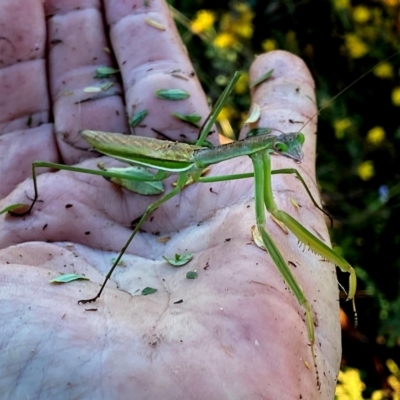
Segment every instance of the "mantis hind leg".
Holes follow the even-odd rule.
[[[269,213],[273,215],[277,220],[281,222],[303,243],[313,251],[334,264],[339,267],[342,271],[350,274],[349,279],[349,290],[347,299],[352,300],[355,319],[355,325],[357,325],[357,314],[354,299],[357,283],[356,273],[352,266],[342,257],[315,236],[302,225],[298,221],[282,210],[278,209],[273,197],[271,184],[270,173],[271,166],[269,153],[262,154],[263,172],[265,177],[264,192],[264,199],[265,205]]]
[[[314,198],[306,183],[301,175],[297,169],[293,168],[289,168],[287,169],[272,170],[270,175],[277,174],[295,174],[296,178],[299,180],[305,189],[307,193],[315,207],[323,213],[329,218],[331,227],[333,226],[333,222],[332,218],[329,213],[325,211],[322,207],[320,207],[316,200]]]
[[[320,388],[321,384],[318,371],[315,352],[314,348],[315,342],[314,321],[311,306],[302,289],[294,276],[276,245],[264,227],[266,222],[265,217],[264,199],[265,187],[270,181],[270,176],[266,179],[262,156],[258,152],[251,156],[254,168],[255,188],[255,199],[256,221],[258,234],[265,248],[268,252],[289,289],[290,289],[300,305],[304,309],[305,315],[305,321],[313,363],[315,370],[317,387]]]
[[[36,172],[37,168],[47,168],[81,173],[85,174],[101,176],[105,178],[118,178],[126,180],[149,182],[156,182],[161,181],[168,176],[164,171],[160,171],[151,178],[131,174],[131,176],[126,174],[117,172],[115,168],[111,171],[100,169],[90,169],[49,162],[39,161],[32,162],[32,175],[34,191],[34,195],[33,199],[28,197],[31,201],[30,205],[22,204],[16,204],[6,208],[6,209],[0,211],[0,214],[7,211],[11,215],[15,217],[21,217],[30,214],[34,206],[39,200],[39,193],[37,183],[37,174]],[[121,171],[129,170],[129,168],[121,168]]]
[[[7,210],[9,214],[15,217],[22,217],[29,214],[39,198],[37,183],[37,179],[36,168],[41,167],[38,162],[32,163],[32,175],[34,190],[34,195],[33,200],[27,196],[31,202],[29,206],[25,204],[16,204],[6,208],[5,210],[0,211],[0,214]],[[46,165],[43,166],[46,167]]]
[[[100,297],[108,281],[111,277],[115,269],[118,265],[121,259],[125,253],[130,244],[144,223],[152,212],[154,211],[164,203],[179,193],[185,185],[188,178],[186,174],[182,173],[179,176],[179,177],[175,188],[154,202],[150,205],[148,207],[136,225],[132,233],[121,250],[118,256],[115,260],[111,268],[107,274],[100,289],[94,298],[79,300],[77,304],[84,304],[94,302]]]

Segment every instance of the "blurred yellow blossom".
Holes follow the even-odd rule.
[[[378,390],[373,392],[370,400],[383,400],[387,399],[389,394],[388,391],[389,390]],[[395,400],[399,400],[396,398],[392,399]]]
[[[383,0],[384,3],[389,6],[398,6],[399,4],[399,2],[398,4],[399,0]]]
[[[254,13],[252,12],[250,7],[247,3],[243,2],[238,2],[240,3],[235,3],[234,7],[237,12],[241,14],[241,16],[243,19],[252,20],[253,16],[254,18]]]
[[[372,161],[370,160],[362,162],[358,167],[357,170],[358,175],[362,180],[366,181],[370,179],[374,176],[375,171],[374,170],[374,166]]]
[[[378,145],[382,143],[385,138],[385,133],[384,129],[380,126],[375,126],[375,127],[369,130],[367,134],[367,142],[368,142],[374,145]]]
[[[391,373],[395,375],[399,375],[400,371],[399,367],[398,366],[392,359],[388,359],[386,362],[386,365]]]
[[[277,42],[273,39],[265,39],[261,44],[262,47],[265,52],[271,51],[276,49],[277,47]]]
[[[195,17],[191,24],[191,28],[193,32],[197,34],[208,30],[212,27],[215,21],[215,16],[213,12],[206,10],[201,10],[197,12]]]
[[[360,58],[364,56],[368,51],[368,47],[366,45],[357,35],[351,33],[345,35],[345,44],[351,58]]]
[[[242,94],[246,93],[249,89],[249,78],[248,73],[243,73],[240,77],[234,88],[234,92],[238,94]]]
[[[394,391],[395,393],[400,394],[400,383],[398,379],[394,375],[390,375],[387,380],[389,384]],[[400,396],[396,396],[397,400],[399,397]],[[395,398],[394,396],[393,398]]]
[[[336,10],[348,9],[351,6],[350,1],[351,0],[333,0],[333,3]]]
[[[223,107],[217,118],[218,121],[225,120],[225,119],[229,120],[232,119],[233,115],[234,117],[236,113],[236,111],[233,107],[229,106],[224,106],[226,107]]]
[[[335,120],[334,123],[335,137],[340,140],[341,139],[343,139],[345,131],[345,130],[349,128],[352,124],[351,120],[349,118],[345,118],[340,120]]]
[[[237,23],[233,25],[233,29],[235,33],[236,33],[244,38],[248,39],[252,37],[253,33],[253,25],[250,23],[246,23],[248,22],[244,23]]]
[[[214,40],[214,45],[217,47],[223,48],[227,48],[232,46],[234,45],[236,40],[234,36],[232,34],[225,32],[221,32],[223,33],[218,34]]]
[[[252,37],[254,28],[252,22],[254,15],[251,9],[247,4],[243,3],[236,3],[234,7],[234,11],[225,13],[221,17],[219,25],[221,33],[230,34],[235,38],[240,37],[247,39]]]
[[[236,3],[234,8],[239,15],[239,17],[232,21],[232,29],[235,33],[244,38],[248,39],[252,37],[253,33],[253,28],[252,21],[254,17],[254,14],[251,9],[249,5],[243,2],[244,3]]]
[[[338,400],[363,400],[362,392],[365,388],[365,384],[361,381],[359,372],[357,369],[349,368],[344,371],[340,371],[338,377],[338,383],[336,387],[336,391],[335,395]]]
[[[386,365],[391,373],[393,374],[388,377],[387,381],[391,389],[387,388],[388,389],[374,391],[371,397],[371,400],[383,400],[389,398],[393,400],[400,400],[400,386],[399,375],[400,371],[398,365],[392,360],[390,359],[386,361]]]
[[[375,76],[376,76],[380,78],[392,78],[394,74],[392,65],[391,64],[387,62],[383,62],[375,68],[373,72]]]
[[[353,8],[353,17],[354,21],[360,23],[364,23],[368,21],[370,19],[371,15],[370,11],[367,6],[360,5]]]
[[[395,87],[392,92],[392,101],[394,105],[399,106],[400,106],[400,87]]]

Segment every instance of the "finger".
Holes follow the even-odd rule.
[[[88,6],[77,9],[73,2],[62,2],[45,8],[49,19],[50,52],[49,57],[55,125],[58,143],[64,160],[67,164],[75,163],[88,155],[82,150],[89,147],[79,136],[79,130],[86,129],[125,133],[129,132],[128,121],[132,121],[138,113],[147,113],[146,117],[134,129],[135,134],[179,140],[194,141],[198,134],[198,129],[172,114],[197,115],[203,119],[198,121],[199,127],[209,112],[206,100],[180,38],[164,1],[151,1],[147,7],[143,2],[105,2],[106,18],[110,28],[110,44],[106,36],[106,28],[103,23],[100,2],[93,2]],[[184,91],[190,97],[179,101],[163,100],[157,97],[155,92],[160,89],[178,89]],[[120,68],[124,89],[117,80],[118,75],[111,75],[103,79],[94,78],[99,67],[105,66]],[[117,65],[113,64],[110,52],[116,57]],[[121,100],[124,94],[126,98],[126,104]],[[86,92],[95,89],[100,92]]]
[[[52,135],[52,126],[49,122],[49,99],[47,87],[45,56],[46,40],[45,20],[41,1],[34,1],[26,2],[22,0],[8,0],[0,2],[0,25],[2,29],[2,36],[0,40],[1,67],[0,72],[0,174],[2,178],[0,188],[0,198],[4,197],[19,183],[31,175],[31,164],[34,160],[44,158],[50,161],[57,161],[58,157],[57,150]]]
[[[272,156],[274,169],[295,168],[301,173],[314,197],[320,201],[315,179],[315,121],[310,122],[304,126],[316,113],[312,79],[304,63],[296,57],[286,52],[272,52],[258,57],[251,70],[251,81],[255,81],[269,70],[275,69],[271,79],[257,86],[253,93],[252,101],[260,105],[261,113],[257,126],[277,129],[276,134],[301,131],[305,134],[304,159],[300,165],[290,159],[279,155]],[[267,215],[266,227],[288,264],[312,306],[316,330],[317,369],[326,398],[332,398],[340,359],[340,339],[338,317],[337,284],[334,266],[300,245],[290,230],[285,232]],[[260,256],[262,282],[278,289],[268,294],[272,305],[268,320],[277,321],[279,330],[286,333],[274,339],[274,343],[282,352],[279,368],[274,366],[274,374],[285,376],[290,365],[309,382],[310,393],[303,398],[313,398],[319,395],[315,369],[310,365],[310,351],[304,322],[298,323],[296,315],[304,315],[304,310],[287,287],[270,256],[261,250],[256,248],[253,258]],[[254,197],[254,185],[251,179],[199,185],[185,188],[185,195],[189,200],[191,223],[196,220],[203,227],[203,221],[218,221],[219,210],[233,210],[223,213],[218,235],[209,234],[209,246],[217,246],[218,238],[228,238],[237,250],[240,243],[246,243],[251,236],[250,229],[255,223]],[[274,197],[278,207],[293,216],[318,238],[329,245],[330,241],[323,215],[313,204],[299,180],[292,175],[273,175],[272,180]],[[252,171],[251,161],[246,157],[239,157],[213,166],[211,175],[223,175],[238,174]],[[185,213],[185,205],[180,202],[179,215],[174,218],[175,224]],[[168,204],[162,211],[173,214],[175,205],[173,201],[170,209]],[[304,350],[302,357],[308,364],[298,362],[298,349]],[[159,222],[156,212],[150,226]],[[177,229],[183,229],[186,223],[183,219]]]
[[[273,157],[273,168],[296,168],[301,174],[314,197],[321,205],[315,176],[316,116],[316,105],[314,93],[314,83],[303,61],[292,55],[278,51],[258,57],[252,66],[249,81],[254,82],[267,71],[273,70],[272,78],[253,89],[252,102],[259,104],[261,109],[261,115],[257,125],[278,130],[277,134],[301,131],[305,136],[305,142],[303,148],[304,157],[301,164],[296,164],[293,160],[277,155]],[[338,295],[335,266],[327,262],[307,248],[303,248],[291,232],[286,233],[269,218],[266,226],[286,260],[292,261],[288,265],[312,306],[316,337],[317,365],[317,372],[322,382],[322,398],[333,398],[339,365],[341,346],[340,347]],[[274,175],[272,179],[274,196],[279,208],[284,210],[295,218],[307,229],[325,243],[331,245],[323,214],[314,206],[304,188],[294,176],[286,175]],[[295,339],[301,332],[293,332],[289,326],[282,331],[287,333],[288,345],[284,346],[290,354],[294,354],[296,346],[292,346]],[[285,292],[289,296],[284,299],[301,313],[303,309],[297,302],[293,303],[293,294]],[[305,397],[310,399],[319,394],[316,385],[312,385],[316,393]]]
[[[192,142],[197,138],[199,129],[173,115],[174,114],[190,115],[195,114],[202,118],[197,123],[200,127],[209,113],[207,102],[187,53],[173,21],[166,2],[161,0],[149,1],[131,1],[123,2],[108,0],[105,3],[107,21],[110,26],[110,36],[115,56],[120,67],[126,95],[127,114],[130,119],[137,113],[146,110],[148,114],[141,124],[135,128],[135,134],[146,136],[158,137],[157,131],[161,133],[163,138]],[[161,89],[176,89],[184,91],[189,97],[182,100],[167,100],[157,97],[156,92]]]
[[[260,119],[255,123],[259,127],[269,127],[273,129],[272,134],[295,132],[302,132],[307,136],[303,147],[304,159],[301,165],[315,178],[315,154],[316,138],[315,134],[316,128],[316,103],[314,89],[314,83],[303,61],[285,52],[275,51],[257,57],[250,69],[250,82],[255,82],[269,71],[273,71],[271,77],[252,89],[252,103],[258,104],[261,110]],[[250,127],[250,126],[242,131],[242,138]],[[285,160],[284,156],[278,158]]]
[[[96,78],[98,68],[103,67],[117,68],[113,61],[102,14],[101,0],[94,0],[82,6],[81,1],[47,1],[45,4],[48,21],[49,43],[49,70],[53,108],[55,130],[57,141],[64,163],[72,164],[95,155],[86,151],[90,147],[79,135],[79,131],[83,129],[106,130],[115,130],[122,133],[128,133],[128,127],[125,115],[122,86],[113,73],[102,78]]]

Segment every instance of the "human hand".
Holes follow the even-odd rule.
[[[112,276],[119,289],[110,282],[100,300],[91,306],[77,306],[77,300],[94,296],[112,262],[131,233],[130,226],[154,199],[129,193],[100,178],[60,171],[42,174],[37,181],[41,201],[26,218],[4,217],[0,223],[1,270],[3,359],[1,392],[12,398],[47,398],[224,399],[236,398],[255,399],[332,399],[340,358],[340,329],[338,319],[337,285],[333,267],[308,251],[302,252],[295,237],[286,234],[269,219],[266,226],[286,259],[298,265],[293,271],[313,306],[317,337],[316,344],[318,371],[322,384],[319,392],[309,349],[303,309],[288,290],[269,255],[252,243],[250,229],[254,222],[253,180],[192,185],[155,212],[133,241],[121,267]],[[82,128],[128,133],[127,113],[131,116],[138,107],[149,110],[145,127],[135,129],[138,135],[154,135],[149,126],[168,134],[171,140],[195,140],[196,130],[170,116],[170,112],[197,113],[206,118],[208,107],[163,1],[138,2],[136,7],[121,2],[105,2],[105,20],[110,26],[110,42],[124,80],[124,90],[115,82],[99,100],[82,101],[95,96],[82,90],[94,85],[93,74],[98,66],[111,65],[112,59],[104,49],[108,45],[101,12],[92,7],[68,12],[81,3],[47,1],[48,28],[40,1],[20,4],[10,0],[1,4],[0,18],[8,23],[2,44],[6,58],[0,98],[2,128],[1,155],[7,155],[0,166],[3,196],[0,209],[15,202],[26,202],[33,192],[31,179],[14,188],[30,176],[30,164],[36,159],[77,164],[96,169],[97,160],[77,134]],[[251,70],[251,82],[273,67],[273,79],[255,89],[252,100],[262,106],[261,126],[274,127],[284,132],[297,130],[302,126],[288,121],[305,121],[315,113],[314,105],[303,93],[309,94],[314,84],[301,60],[281,51],[258,57]],[[274,192],[281,207],[328,240],[323,217],[312,205],[301,185],[291,176],[274,176]],[[274,168],[298,168],[314,192],[315,125],[311,123],[306,126],[305,158],[300,167],[284,157],[274,157]],[[162,86],[174,84],[192,93],[188,102],[166,102],[154,99],[153,92]],[[252,171],[250,160],[242,157],[213,166],[210,176]],[[92,280],[55,287],[47,281],[61,272],[83,273]],[[175,270],[160,257],[189,252],[196,257],[186,266]],[[140,296],[140,290],[147,286],[159,289],[152,296]],[[145,22],[146,17],[163,23],[164,32]],[[186,271],[197,269],[197,280],[186,280]],[[293,196],[302,207],[297,210],[288,200]],[[44,53],[47,28],[49,53]],[[31,114],[31,129],[24,128]],[[167,243],[160,243],[159,238],[169,236]]]

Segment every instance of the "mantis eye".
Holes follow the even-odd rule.
[[[305,137],[303,133],[299,132],[298,131],[297,138],[298,142],[301,144],[303,144],[305,141]]]
[[[274,147],[275,151],[279,152],[280,153],[286,152],[288,150],[288,146],[285,144],[281,142],[276,142],[278,143],[275,143]]]

